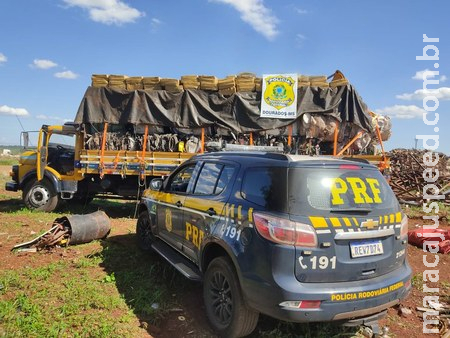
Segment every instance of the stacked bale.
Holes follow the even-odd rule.
[[[244,91],[242,92],[249,91],[255,91],[255,74],[251,73],[240,73],[236,78],[236,85],[237,91]]]
[[[107,87],[109,82],[108,81],[108,75],[102,74],[93,74],[91,78],[93,87]]]
[[[164,89],[171,92],[179,92],[183,91],[183,87],[180,85],[180,81],[178,79],[168,78],[162,78],[160,81],[160,83],[163,89]]]
[[[230,95],[235,94],[237,90],[235,80],[235,76],[227,76],[226,78],[220,79],[218,81],[218,90],[220,94],[225,95]]]
[[[204,90],[217,91],[218,89],[218,81],[217,77],[213,76],[205,75],[201,75],[198,77],[200,84],[200,89]]]
[[[310,86],[309,76],[305,75],[298,75],[298,87],[306,87]]]
[[[255,91],[260,92],[262,91],[262,83],[263,79],[259,77],[255,77],[254,81],[255,85]]]
[[[148,90],[158,90],[162,89],[162,88],[160,84],[160,77],[155,77],[143,77],[142,81],[143,85],[143,89]]]
[[[109,75],[108,81],[109,80],[108,86],[120,89],[126,89],[126,81],[125,83],[126,76],[122,75]]]
[[[197,75],[186,75],[181,77],[181,85],[182,85],[184,89],[197,89],[200,87],[200,83]]]
[[[261,78],[252,73],[245,72],[237,75],[231,75],[219,80],[216,76],[206,75],[183,75],[181,79],[167,78],[162,78],[155,76],[134,76],[130,77],[123,75],[116,75],[94,74],[91,78],[93,87],[110,87],[129,90],[138,90],[142,89],[147,90],[167,90],[173,92],[179,92],[189,89],[198,89],[210,91],[217,91],[223,95],[232,95],[237,92],[261,92],[263,83]],[[304,87],[311,86],[324,88],[341,86],[349,83],[347,79],[337,70],[332,81],[327,83],[327,77],[323,75],[318,76],[298,75],[298,87]]]
[[[329,87],[329,83],[327,81],[327,77],[323,75],[321,76],[309,76],[309,78],[310,86],[325,87]]]
[[[135,76],[137,77],[128,77],[125,79],[126,87],[127,90],[135,90],[144,89],[143,83],[142,81],[143,77],[139,76]]]

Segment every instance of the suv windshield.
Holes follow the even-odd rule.
[[[300,215],[309,214],[322,215],[326,215],[330,213],[359,213],[366,215],[370,213],[379,214],[387,210],[392,210],[397,204],[394,194],[379,171],[375,169],[348,169],[344,168],[289,168],[289,208],[291,214]]]

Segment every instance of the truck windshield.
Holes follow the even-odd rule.
[[[289,209],[290,213],[298,215],[312,214],[317,215],[326,215],[334,213],[347,213],[364,215],[373,214],[378,214],[397,207],[398,204],[392,191],[384,178],[378,170],[374,169],[362,169],[356,170],[352,169],[322,168],[289,168],[289,182],[288,186],[289,194]]]
[[[75,145],[75,136],[71,135],[52,134],[49,140],[49,146],[55,145],[59,145],[64,146],[67,148],[73,148]]]

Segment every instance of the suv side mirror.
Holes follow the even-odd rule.
[[[150,189],[154,191],[159,191],[161,189],[163,181],[161,178],[155,178],[150,181]]]

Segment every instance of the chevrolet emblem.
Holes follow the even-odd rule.
[[[360,227],[362,228],[366,228],[370,230],[376,227],[378,227],[379,223],[378,221],[374,221],[373,219],[369,219],[361,223]]]

